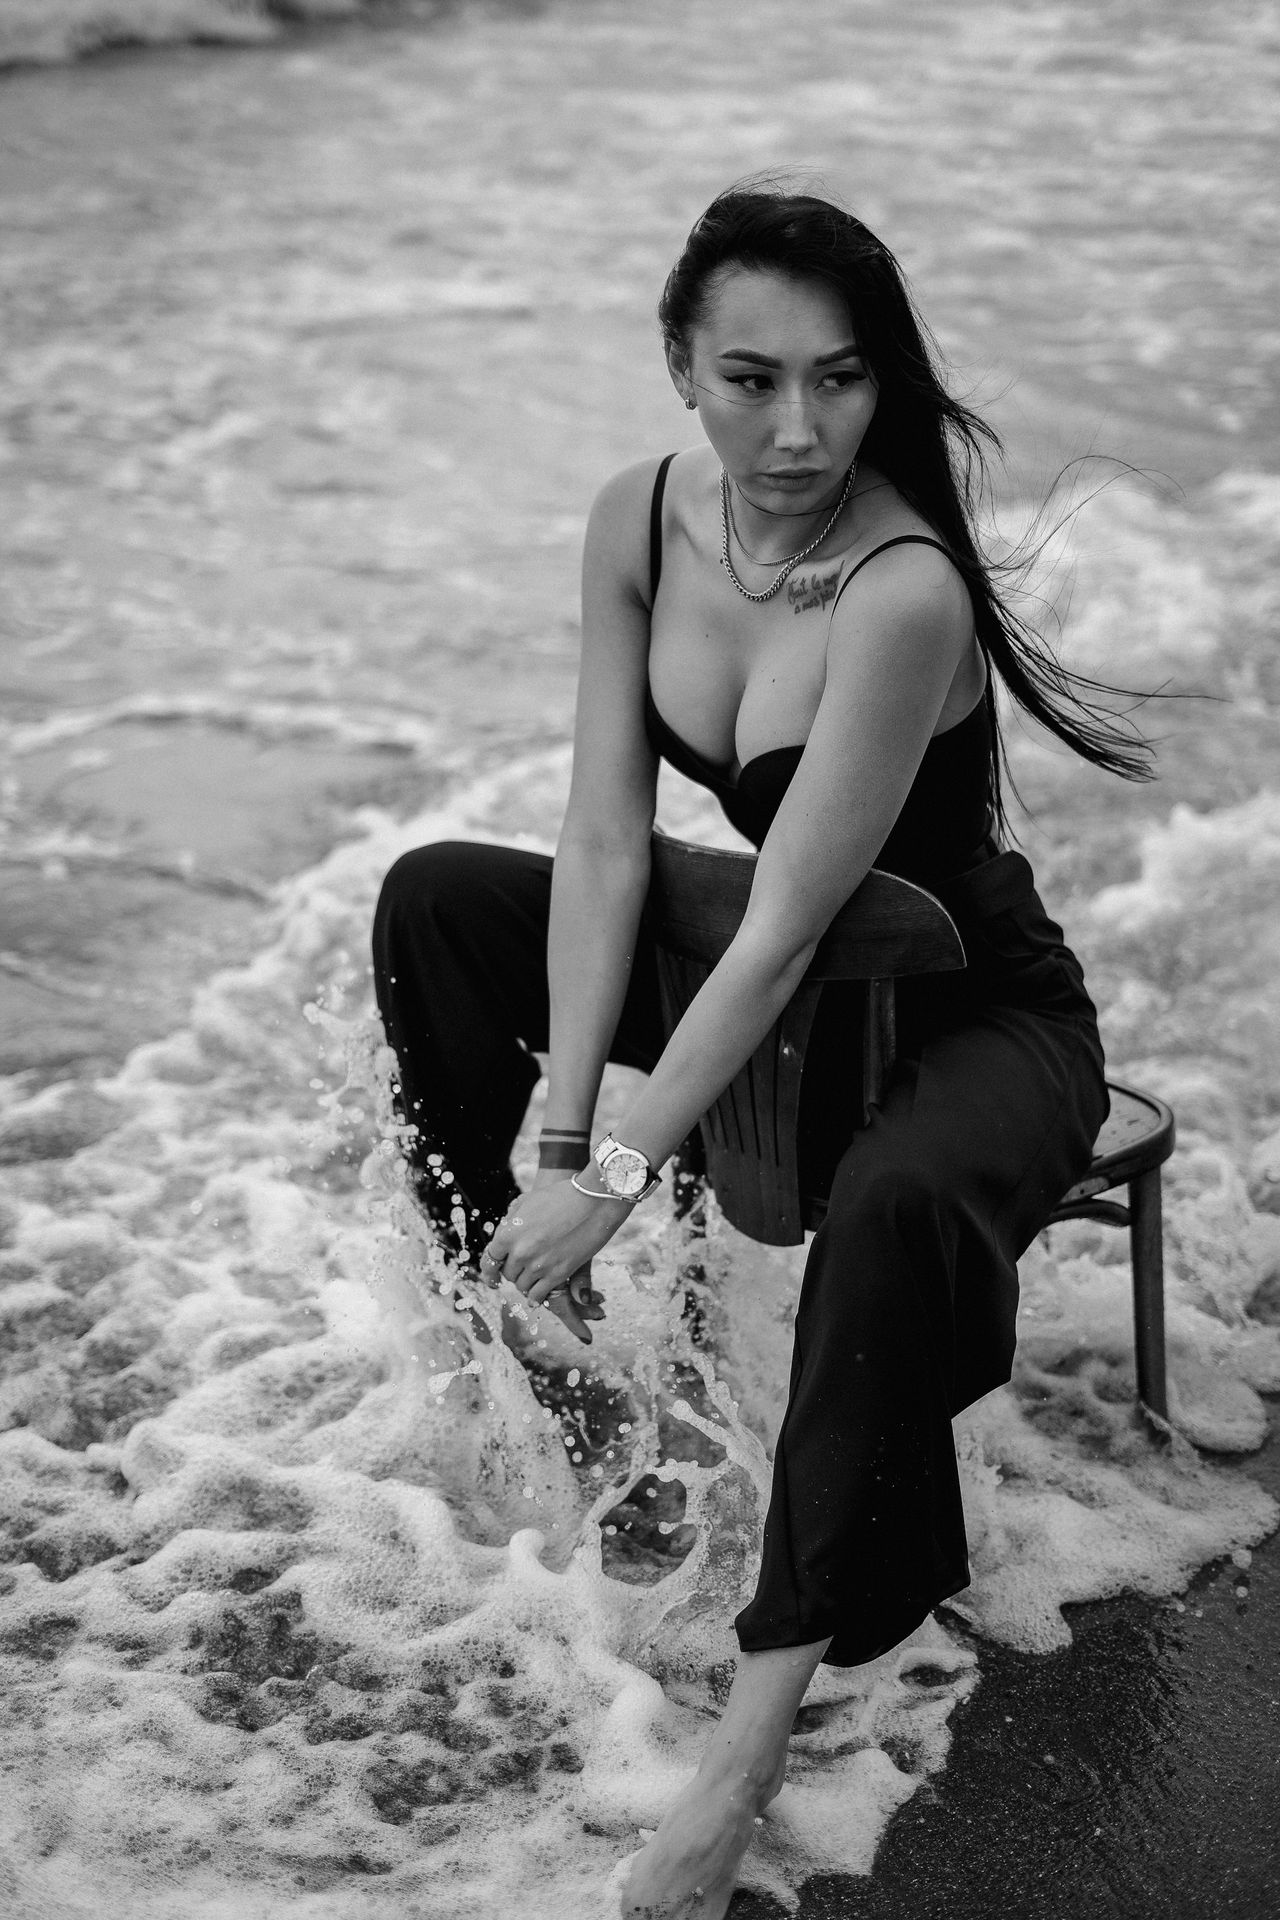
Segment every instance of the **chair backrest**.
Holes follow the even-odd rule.
[[[767,1244],[799,1244],[808,1223],[802,1203],[797,1155],[797,1130],[802,1069],[823,982],[841,980],[864,981],[868,988],[863,1027],[863,1116],[879,1097],[881,1080],[892,1062],[892,980],[901,976],[954,970],[965,966],[964,948],[951,916],[926,889],[874,868],[830,924],[798,991],[770,1033],[700,1122],[709,1180],[727,1218],[742,1232]],[[656,831],[652,845],[652,875],[647,914],[656,945],[664,1022],[669,1035],[729,944],[745,914],[755,871],[755,855],[694,846]]]

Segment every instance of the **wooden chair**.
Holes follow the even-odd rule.
[[[700,1136],[676,1162],[677,1209],[691,1215],[704,1178],[730,1223],[749,1237],[770,1245],[796,1245],[822,1221],[826,1201],[802,1193],[796,1148],[801,1076],[822,986],[827,981],[863,981],[862,1123],[882,1097],[895,1053],[894,983],[896,978],[961,969],[965,964],[963,944],[952,918],[934,896],[910,881],[873,869],[829,926],[798,991],[759,1048],[698,1124]],[[1161,1167],[1174,1148],[1174,1118],[1164,1102],[1110,1082],[1111,1109],[1087,1176],[1064,1195],[1051,1220],[1088,1217],[1130,1228],[1138,1397],[1154,1414],[1167,1419],[1164,1340]],[[756,857],[691,845],[655,832],[648,913],[655,940],[664,1023],[670,1033],[728,945],[744,915]],[[1100,1197],[1122,1184],[1128,1188],[1128,1206]]]

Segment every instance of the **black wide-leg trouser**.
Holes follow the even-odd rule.
[[[789,1400],[777,1441],[758,1592],[734,1623],[746,1652],[830,1639],[829,1664],[856,1665],[892,1647],[970,1578],[951,1418],[1009,1376],[1015,1343],[1017,1260],[1087,1164],[1107,1107],[1101,1044],[1078,964],[1035,894],[1026,860],[1008,852],[937,888],[959,925],[969,964],[963,973],[898,984],[898,1058],[884,1102],[864,1129],[852,1121],[859,1077],[857,1000],[845,989],[827,989],[807,1066],[802,1103],[802,1165],[813,1191],[828,1191],[828,1214],[810,1246],[797,1311]],[[401,1110],[419,1129],[411,1154],[425,1203],[444,1226],[460,1199],[474,1256],[516,1191],[508,1160],[548,1043],[546,952],[552,862],[544,855],[489,845],[444,842],[403,855],[386,876],[374,923],[375,986],[386,1032],[399,1060]],[[663,1046],[654,949],[643,929],[611,1060],[650,1071]]]

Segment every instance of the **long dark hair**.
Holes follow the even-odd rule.
[[[665,285],[657,313],[667,343],[688,354],[693,330],[704,316],[718,270],[732,266],[773,270],[827,284],[841,296],[855,321],[860,346],[879,387],[876,409],[861,454],[937,532],[969,587],[979,645],[1017,703],[1080,756],[1131,781],[1152,778],[1152,746],[1096,697],[1128,692],[1069,670],[996,586],[994,575],[1019,580],[1030,563],[1025,555],[999,563],[982,554],[973,530],[978,509],[988,490],[987,454],[1002,452],[999,436],[979,415],[948,393],[941,377],[937,347],[912,305],[901,269],[890,250],[857,218],[823,198],[789,192],[771,182],[752,180],[730,188],[716,198],[694,227]],[[1009,777],[998,717],[993,673],[988,671],[986,698],[992,738],[992,790],[996,821],[1006,827],[1002,780]]]

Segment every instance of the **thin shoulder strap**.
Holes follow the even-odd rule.
[[[832,612],[852,579],[872,560],[885,551],[906,544],[919,544],[933,547],[951,559],[950,551],[942,542],[932,537],[920,535],[900,535],[885,541],[865,555],[850,571],[841,584],[832,607]]]
[[[675,455],[671,452],[660,462],[655,478],[652,496],[650,516],[650,609],[655,601],[660,577],[662,556],[662,507],[668,470]]]

